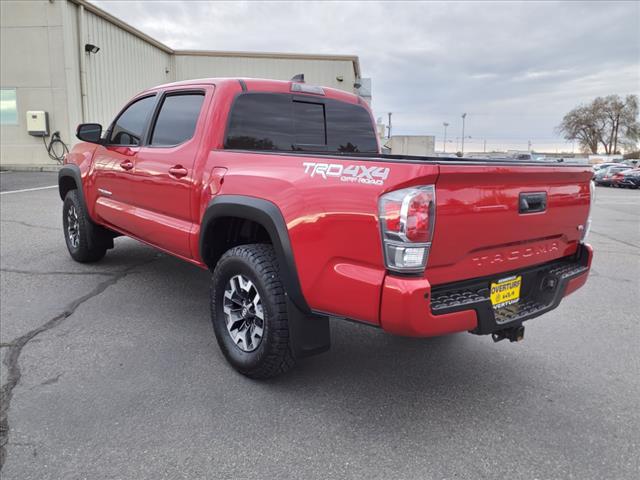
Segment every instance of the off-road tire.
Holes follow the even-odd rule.
[[[79,196],[78,192],[74,189],[69,191],[66,195],[63,205],[63,228],[65,240],[70,256],[77,262],[86,263],[98,261],[104,257],[107,249],[105,239],[101,237],[107,234],[96,225],[93,225]],[[77,219],[77,230],[78,236],[75,246],[69,234],[69,212],[74,212]]]
[[[285,291],[279,275],[279,267],[273,247],[268,244],[248,244],[232,248],[223,255],[215,267],[212,277],[210,303],[212,322],[217,341],[228,362],[240,373],[250,378],[259,379],[271,378],[284,373],[294,366],[295,362],[290,344],[290,336]],[[259,344],[253,351],[245,351],[234,342],[227,327],[223,307],[224,293],[232,277],[241,275],[250,280],[256,288],[260,297],[264,314],[263,334]]]

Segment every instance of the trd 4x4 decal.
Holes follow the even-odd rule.
[[[305,173],[311,177],[318,176],[324,179],[331,177],[338,178],[341,182],[382,185],[389,175],[390,169],[376,166],[350,165],[332,164],[312,162],[303,162]]]

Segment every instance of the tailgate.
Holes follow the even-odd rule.
[[[581,238],[581,230],[586,224],[589,208],[589,184],[592,174],[590,168],[579,166],[469,165],[455,164],[441,165],[436,187],[436,215],[434,235],[426,272],[431,284],[436,285],[511,271],[542,263],[573,254]],[[537,206],[538,199],[546,197],[546,207],[542,212]],[[529,201],[523,206],[522,197]]]

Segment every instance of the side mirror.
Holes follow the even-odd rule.
[[[76,137],[81,140],[86,142],[95,143],[101,143],[102,128],[101,124],[93,123],[86,123],[78,125],[76,132]]]

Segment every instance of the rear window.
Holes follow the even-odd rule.
[[[376,136],[369,113],[362,106],[325,98],[319,99],[283,94],[259,93],[249,93],[238,96],[232,108],[224,148],[234,149],[289,151],[308,151],[377,153],[378,146]]]
[[[295,135],[295,144],[300,145],[327,145],[325,121],[325,108],[324,104],[295,101],[293,103],[293,114],[294,122],[293,126]]]

